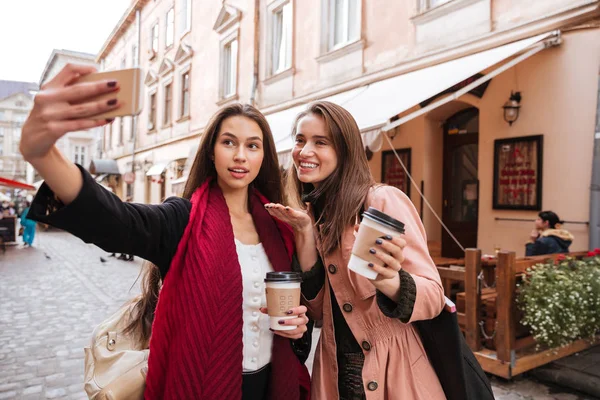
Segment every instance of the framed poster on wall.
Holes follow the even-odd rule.
[[[404,192],[410,198],[410,182],[406,173],[392,150],[382,152],[382,177],[381,182],[396,187]],[[411,151],[410,147],[405,149],[397,149],[396,152],[400,158],[410,174],[411,172]]]
[[[493,194],[493,209],[528,210],[541,211],[542,201],[542,172],[543,150],[543,135],[494,140],[494,171]]]

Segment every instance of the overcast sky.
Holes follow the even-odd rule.
[[[0,0],[0,80],[9,80],[38,82],[53,49],[65,49],[96,54],[100,49],[132,0]]]

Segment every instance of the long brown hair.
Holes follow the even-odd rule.
[[[205,130],[193,163],[184,189],[183,198],[190,199],[195,191],[209,178],[216,178],[217,174],[213,161],[214,148],[222,123],[228,118],[236,116],[246,117],[257,123],[263,134],[263,144],[264,158],[258,176],[250,185],[250,189],[255,188],[272,202],[281,203],[283,190],[280,170],[274,141],[270,127],[264,115],[257,109],[250,105],[237,103],[225,107],[218,111],[211,119]],[[148,345],[162,281],[158,267],[150,262],[145,262],[141,274],[142,283],[141,284],[142,292],[140,296],[132,301],[133,305],[129,323],[124,332],[134,334],[137,340],[144,348]]]
[[[323,223],[320,233],[323,252],[327,255],[340,246],[342,235],[345,229],[355,223],[356,218],[361,212],[369,190],[375,183],[370,171],[358,126],[351,114],[341,106],[325,101],[311,103],[306,110],[298,115],[293,128],[292,135],[296,135],[298,122],[304,117],[311,114],[322,118],[329,133],[338,159],[337,166],[333,173],[320,183],[318,189],[309,184],[303,184],[298,178],[297,174],[288,170],[286,186],[288,196],[287,200],[291,205],[303,207],[305,199],[319,206],[320,215],[318,223]],[[308,196],[303,199],[303,195],[309,192]]]

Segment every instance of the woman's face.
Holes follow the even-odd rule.
[[[545,230],[549,228],[549,223],[548,221],[544,221],[541,217],[538,216],[535,222],[535,228],[538,230]]]
[[[222,191],[246,189],[250,183],[254,181],[260,170],[264,156],[263,134],[258,124],[253,120],[243,116],[233,116],[224,120],[221,125],[214,148],[214,163],[217,174],[217,180]]]
[[[308,114],[299,120],[297,125],[295,141],[295,146],[292,151],[292,156],[299,180],[304,183],[310,183],[317,186],[334,172],[337,167],[338,159],[330,134],[327,130],[323,119],[319,116],[312,114]]]

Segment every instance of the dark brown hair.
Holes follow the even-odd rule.
[[[223,122],[228,118],[236,116],[245,117],[257,123],[263,134],[263,144],[264,158],[258,176],[250,185],[250,189],[255,188],[272,202],[278,203],[282,202],[282,180],[274,140],[267,120],[259,110],[250,105],[244,105],[236,103],[225,107],[218,111],[209,122],[203,135],[186,183],[183,195],[185,199],[190,199],[195,191],[209,178],[216,178],[217,174],[213,161],[214,148]],[[162,282],[158,267],[149,262],[145,262],[141,273],[142,281],[142,295],[132,301],[133,305],[129,323],[124,332],[134,334],[138,342],[146,349],[149,342],[154,315]]]
[[[560,220],[559,216],[554,212],[552,211],[543,211],[538,214],[538,215],[543,221],[547,221],[548,222],[551,229],[555,229],[556,227],[561,225],[564,224],[564,221]]]
[[[323,223],[320,233],[323,252],[327,255],[340,246],[344,230],[355,223],[356,218],[361,212],[369,190],[375,183],[370,171],[361,136],[357,123],[349,112],[341,106],[325,101],[319,101],[309,105],[307,110],[298,115],[293,128],[292,135],[296,136],[298,122],[304,117],[311,114],[323,119],[326,129],[329,133],[337,156],[337,166],[333,173],[320,183],[318,189],[309,184],[303,184],[298,178],[297,174],[289,171],[287,175],[287,201],[293,206],[304,208],[302,194],[311,193],[303,199],[318,205],[320,214],[318,223]]]

